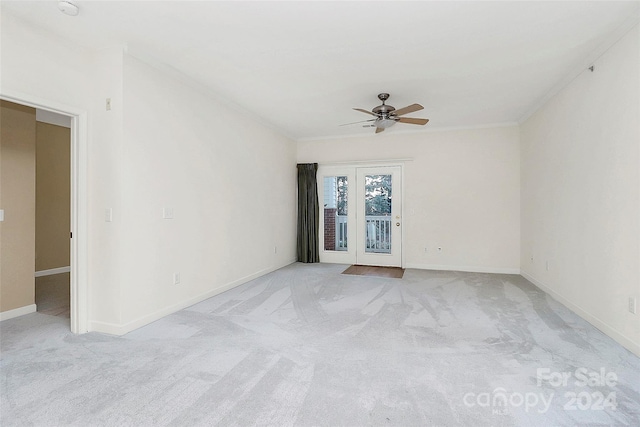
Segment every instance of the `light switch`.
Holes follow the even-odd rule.
[[[108,208],[106,209],[105,210],[105,222],[112,222],[113,220],[113,212],[112,208]]]
[[[4,210],[2,209],[0,209],[0,222],[4,221]]]
[[[162,218],[165,219],[173,219],[173,208],[165,207],[162,211]]]

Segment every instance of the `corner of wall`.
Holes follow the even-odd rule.
[[[522,275],[554,298],[634,353],[640,355],[640,317],[628,312],[628,297],[639,297],[640,221],[640,152],[638,144],[640,133],[640,32],[637,24],[594,62],[594,70],[585,70],[530,116],[520,126],[520,210],[521,233],[520,256]]]

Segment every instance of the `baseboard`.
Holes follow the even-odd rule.
[[[484,267],[480,266],[462,266],[444,265],[422,264],[406,263],[405,268],[421,269],[426,270],[453,271],[466,272],[483,273],[506,274],[520,274],[520,270],[516,268]]]
[[[40,277],[70,272],[70,266],[65,266],[67,267],[62,267],[44,270],[38,271],[35,272],[35,277]]]
[[[294,259],[283,264],[265,269],[259,271],[228,283],[209,291],[192,298],[177,303],[124,324],[119,324],[96,321],[90,321],[89,330],[114,335],[123,335],[134,330],[158,320],[166,316],[186,308],[245,283],[286,266],[295,262]]]
[[[0,313],[0,321],[2,321],[29,314],[36,312],[37,308],[36,304],[29,305],[10,310],[5,311]]]
[[[579,316],[610,337],[627,349],[639,357],[640,357],[640,343],[635,342],[612,327],[605,322],[573,303],[563,296],[554,291],[540,280],[535,278],[526,272],[519,273],[533,284]]]

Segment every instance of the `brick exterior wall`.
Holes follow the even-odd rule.
[[[337,209],[335,208],[324,208],[324,250],[335,250],[336,246],[336,228],[335,230]]]

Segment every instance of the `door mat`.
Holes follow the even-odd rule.
[[[379,267],[375,266],[355,265],[350,265],[342,274],[354,275],[369,276],[381,277],[390,278],[402,278],[404,273],[404,269],[397,267]]]

